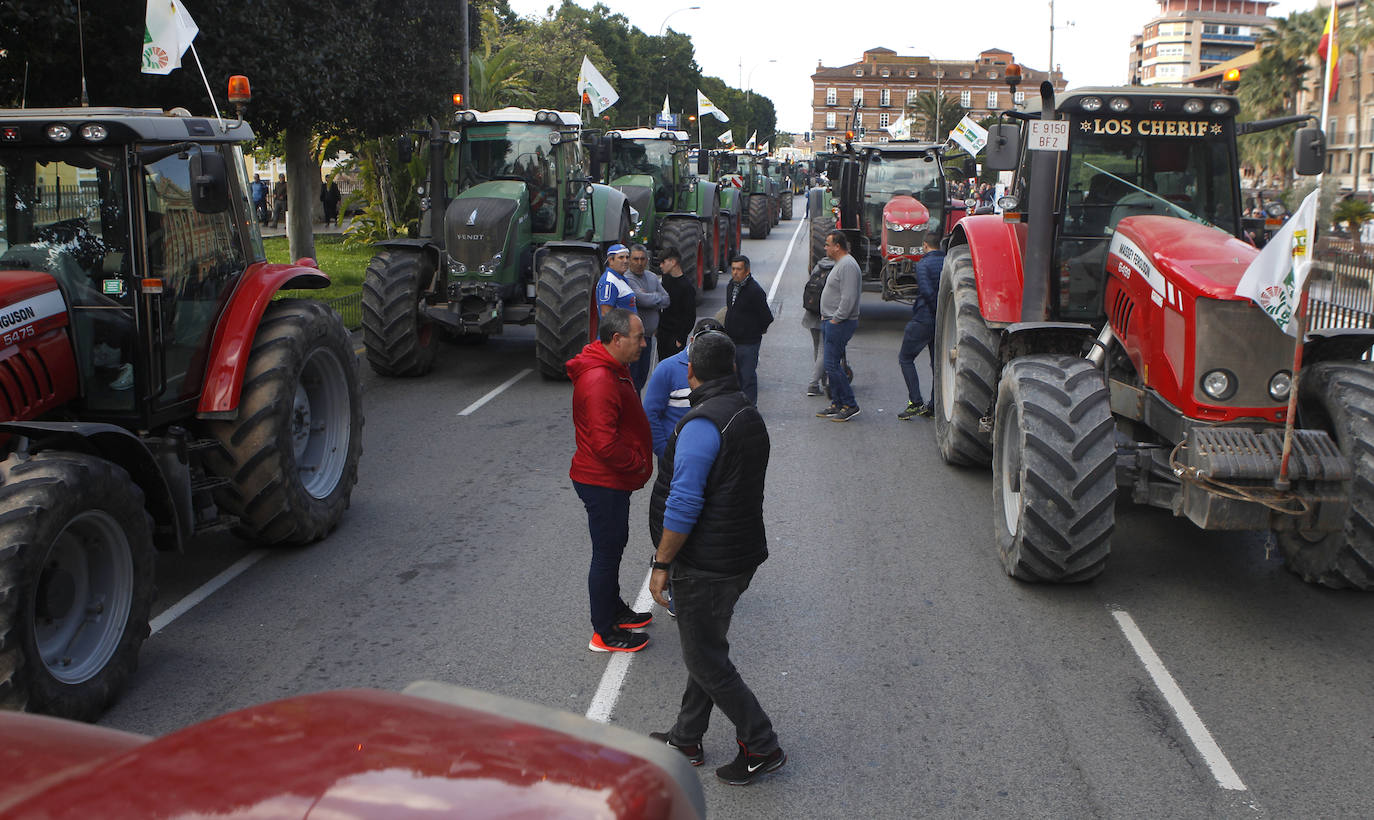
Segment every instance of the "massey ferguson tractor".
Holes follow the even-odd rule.
[[[1056,95],[1044,83],[1038,105],[1002,115],[1020,121],[992,126],[987,167],[1016,172],[1000,213],[963,218],[950,240],[937,307],[936,436],[946,462],[993,467],[992,520],[1000,557],[1008,574],[1028,581],[1075,582],[1099,575],[1108,560],[1118,494],[1188,519],[1204,530],[1270,530],[1288,567],[1307,581],[1334,587],[1374,588],[1374,369],[1360,357],[1374,344],[1372,331],[1323,329],[1305,335],[1297,370],[1295,344],[1260,306],[1236,294],[1237,283],[1259,251],[1241,239],[1236,136],[1302,121],[1304,116],[1237,124],[1238,100],[1224,92],[1187,88],[1085,88]],[[1319,130],[1302,127],[1294,142],[1298,173],[1319,173],[1325,148]],[[1311,252],[1313,237],[1296,237],[1298,252]]]
[[[446,130],[436,120],[428,131],[429,175],[423,195],[420,237],[385,240],[367,268],[362,293],[362,319],[368,363],[383,376],[420,376],[432,370],[441,335],[482,339],[501,332],[506,324],[535,324],[535,354],[542,376],[565,380],[565,363],[596,335],[597,321],[593,292],[609,245],[630,242],[633,226],[630,206],[623,192],[593,182],[599,175],[594,151],[590,167],[583,167],[580,115],[556,111],[507,108],[489,112],[459,110]]]
[[[362,422],[356,357],[339,316],[320,302],[272,298],[281,289],[325,288],[329,281],[308,257],[289,265],[267,263],[248,191],[241,144],[254,140],[249,126],[172,110],[83,107],[0,111],[0,557],[0,706],[92,721],[111,703],[134,673],[155,595],[155,552],[186,549],[204,531],[229,527],[244,538],[265,545],[300,545],[323,539],[339,524],[356,481]],[[235,77],[230,100],[246,101],[247,82]]]
[[[609,132],[601,138],[607,157],[609,184],[623,193],[640,217],[634,238],[651,248],[656,257],[670,249],[679,252],[683,270],[696,285],[697,293],[714,288],[721,273],[729,270],[729,261],[738,250],[732,243],[730,217],[722,214],[716,185],[692,174],[688,161],[688,135],[684,132],[643,128]]]
[[[711,151],[712,178],[723,188],[735,190],[740,198],[743,217],[747,219],[750,239],[765,239],[777,222],[780,211],[778,184],[766,175],[767,159],[753,151],[740,149]]]

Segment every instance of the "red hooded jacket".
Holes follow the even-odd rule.
[[[574,385],[573,416],[576,438],[576,449],[570,466],[570,477],[576,482],[632,492],[643,487],[652,474],[652,438],[649,424],[627,366],[617,361],[600,341],[592,341],[578,355],[566,363],[566,370]]]

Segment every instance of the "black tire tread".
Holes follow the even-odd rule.
[[[536,331],[536,358],[541,375],[549,379],[567,379],[566,362],[577,354],[590,339],[590,314],[596,267],[594,259],[590,254],[554,250],[542,255],[537,273],[535,317]]]
[[[992,459],[992,434],[982,429],[980,420],[992,414],[999,372],[998,361],[999,339],[997,333],[987,326],[980,312],[976,281],[969,249],[966,245],[952,248],[945,259],[938,301],[935,341],[936,347],[936,364],[933,381],[937,441],[943,458],[949,465],[990,466]],[[943,363],[950,352],[942,349],[944,322],[956,322],[957,344],[953,409],[947,422],[943,402]]]
[[[678,218],[668,220],[664,223],[660,231],[661,248],[677,250],[681,258],[680,262],[683,273],[696,285],[696,277],[698,260],[705,265],[700,224],[695,220]],[[701,287],[704,287],[706,272],[703,267]],[[701,288],[697,290],[699,297]]]
[[[748,223],[750,239],[765,239],[771,231],[772,222],[769,212],[770,202],[767,194],[753,194],[748,197]]]
[[[421,258],[417,253],[385,249],[375,255],[366,268],[361,297],[361,313],[364,343],[369,364],[378,375],[393,377],[411,377],[424,375],[432,369],[438,349],[437,333],[422,334],[422,318],[418,310],[421,281]]]

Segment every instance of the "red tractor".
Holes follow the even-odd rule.
[[[339,316],[320,302],[273,298],[279,289],[323,288],[329,281],[308,258],[291,265],[267,264],[249,196],[240,144],[253,139],[249,126],[170,110],[87,108],[0,110],[0,521],[0,706],[94,720],[134,672],[154,597],[154,550],[183,550],[201,531],[225,527],[262,544],[304,544],[323,538],[338,524],[356,481],[362,422],[356,357]]]
[[[1242,240],[1236,136],[1308,119],[1296,117],[1237,124],[1238,100],[1224,92],[1187,88],[1088,88],[1055,95],[1046,83],[1037,106],[1003,114],[1020,122],[992,126],[986,165],[1016,173],[1000,214],[963,218],[950,238],[937,307],[936,434],[947,463],[992,466],[994,534],[1006,572],[1020,579],[1050,582],[1082,581],[1100,574],[1109,556],[1117,494],[1186,517],[1204,530],[1271,530],[1288,567],[1310,583],[1374,590],[1374,370],[1362,357],[1374,343],[1370,329],[1325,329],[1307,334],[1295,376],[1295,344],[1260,307],[1235,292],[1257,249]],[[1319,173],[1325,144],[1316,128],[1301,128],[1294,143],[1298,173]],[[1290,456],[1284,446],[1286,422],[1294,422]]]

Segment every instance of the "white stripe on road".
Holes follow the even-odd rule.
[[[630,662],[636,653],[624,652],[613,652],[585,716],[591,720],[603,723],[609,723],[627,674]],[[650,571],[646,576],[641,590],[633,608],[636,612],[642,612],[655,605],[649,589]]]
[[[466,416],[470,415],[524,377],[531,373],[532,369],[526,368],[496,388],[462,410],[456,415],[461,416]]]
[[[809,225],[809,220],[803,219],[798,225],[794,233],[789,241],[788,247],[781,264],[770,287],[766,298],[771,306],[774,302],[774,298],[793,250],[796,244],[796,240],[803,227]]]
[[[266,550],[259,549],[251,552],[157,616],[149,624],[150,636],[156,633],[252,566],[267,554]]]
[[[1149,673],[1155,684],[1172,708],[1195,747],[1207,763],[1219,785],[1224,789],[1242,791],[1247,789],[1169,672],[1128,613],[1116,609],[1112,614],[1127,639]]]

